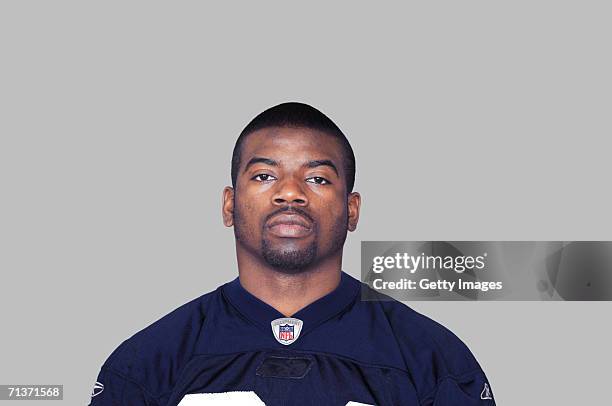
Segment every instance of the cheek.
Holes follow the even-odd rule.
[[[240,204],[241,210],[242,214],[243,212],[249,219],[252,215],[253,209],[251,204],[250,204],[248,199],[246,199]]]
[[[258,218],[256,207],[252,204],[252,200],[246,199],[239,199],[236,203],[235,215],[239,218],[237,219],[241,226],[248,228],[248,232],[253,234],[253,229],[257,228]]]
[[[321,206],[321,210],[319,216],[321,220],[322,225],[327,229],[334,231],[338,231],[338,229],[346,228],[348,212],[346,205],[341,202],[339,203],[336,201],[332,203],[330,202]]]
[[[328,189],[326,190],[315,190],[310,194],[308,196],[311,206],[320,208],[322,212],[329,212],[341,210],[342,206],[346,203],[346,199],[343,194],[341,190],[337,189]]]

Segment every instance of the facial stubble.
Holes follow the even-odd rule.
[[[314,237],[308,245],[302,248],[298,248],[290,244],[274,243],[267,235],[265,228],[265,224],[262,224],[261,237],[258,254],[270,267],[279,272],[286,274],[298,274],[312,269],[316,262],[324,258],[319,258],[319,230],[317,222],[312,223]],[[346,209],[344,215],[338,219],[332,227],[331,244],[329,251],[323,255],[327,257],[341,250],[346,239],[348,220]],[[249,236],[253,234],[248,230],[240,211],[235,204],[233,215],[234,217],[234,232],[236,240],[248,249]]]

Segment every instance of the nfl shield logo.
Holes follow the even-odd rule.
[[[295,318],[280,318],[272,321],[271,324],[273,334],[277,341],[281,344],[285,345],[289,345],[296,341],[299,337],[303,325],[303,321],[299,319]]]
[[[285,341],[289,341],[293,340],[294,336],[294,327],[295,326],[286,324],[284,325],[280,325],[279,328],[279,339]]]

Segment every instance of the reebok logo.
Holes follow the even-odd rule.
[[[489,387],[487,383],[485,381],[484,386],[484,387],[480,395],[482,400],[492,400],[492,395]]]
[[[91,396],[92,398],[100,394],[104,389],[104,385],[101,383],[96,381],[92,389]]]

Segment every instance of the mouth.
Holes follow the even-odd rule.
[[[312,231],[312,223],[302,216],[297,214],[282,214],[273,217],[267,224],[267,228],[271,234],[281,238],[301,238],[309,235]]]

